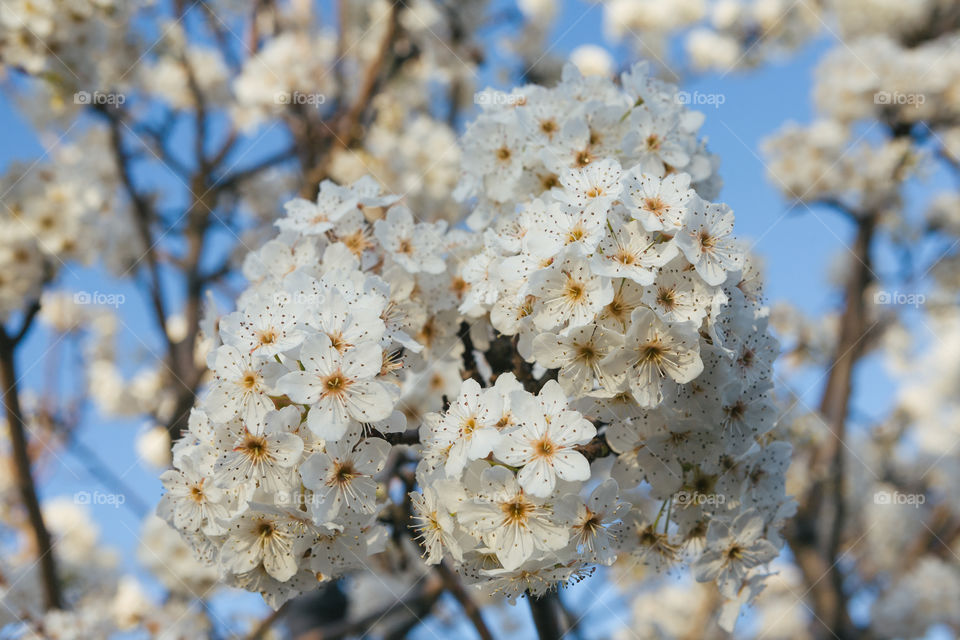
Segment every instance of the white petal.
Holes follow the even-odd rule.
[[[343,371],[350,379],[365,378],[371,378],[379,373],[382,365],[382,351],[378,342],[366,342],[347,351],[343,357]]]
[[[381,382],[369,380],[362,380],[353,382],[346,396],[347,409],[352,417],[359,422],[369,423],[385,419],[391,415],[394,405],[393,399],[390,393]]]
[[[311,408],[307,417],[307,425],[310,430],[319,437],[326,440],[336,440],[342,437],[347,430],[349,422],[341,412],[335,409],[339,408],[332,402],[325,402]]]
[[[546,497],[550,495],[556,485],[556,474],[553,467],[548,464],[544,459],[538,459],[530,462],[523,467],[519,472],[517,478],[523,489],[532,495],[539,497]]]
[[[385,440],[378,438],[368,438],[361,441],[357,446],[353,454],[353,459],[355,463],[355,468],[362,473],[370,475],[374,475],[382,470],[391,449],[391,445]]]
[[[303,371],[294,371],[284,375],[278,380],[276,385],[278,392],[286,395],[294,402],[306,404],[310,404],[316,401],[322,393],[322,385],[316,375]]]
[[[586,458],[578,452],[574,451],[561,451],[554,454],[553,459],[553,465],[557,476],[568,481],[587,481],[590,477],[590,465]]]

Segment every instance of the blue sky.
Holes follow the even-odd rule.
[[[684,81],[682,89],[724,96],[723,105],[699,107],[707,115],[702,131],[709,139],[709,147],[722,158],[720,171],[725,183],[721,198],[735,210],[737,235],[756,244],[754,249],[765,265],[767,298],[772,302],[786,300],[815,316],[835,307],[838,299],[826,283],[826,273],[832,259],[851,235],[845,223],[828,211],[791,211],[767,180],[758,144],[789,120],[809,122],[813,115],[810,94],[814,64],[831,43],[819,39],[783,62],[777,62],[755,71],[725,75],[709,74]],[[161,493],[155,472],[136,461],[133,443],[143,422],[105,419],[90,408],[78,439],[101,458],[146,504],[154,504]],[[160,353],[158,336],[135,287],[106,277],[100,269],[73,267],[59,281],[65,288],[124,293],[128,302],[120,308],[123,341],[131,350]],[[599,6],[575,0],[566,0],[554,32],[552,53],[561,54],[585,43],[602,44],[602,11]],[[61,452],[40,470],[43,496],[73,495],[77,490],[112,491],[98,484],[69,450]],[[6,96],[0,99],[0,117],[6,141],[0,148],[0,168],[16,160],[32,161],[42,153],[42,147]],[[91,508],[105,541],[119,549],[128,565],[133,566],[139,519],[129,508],[95,504]],[[50,357],[62,358],[58,368],[67,370],[71,364],[62,351],[47,352],[52,337],[42,329],[33,331],[18,360],[26,388],[40,388]],[[858,396],[856,406],[871,415],[881,414],[892,387],[873,359],[869,370],[861,373],[861,382],[869,391]],[[806,401],[815,406],[817,394],[816,375],[812,375]],[[496,32],[488,44],[492,56],[500,56]],[[619,59],[625,55],[624,47],[609,48]],[[483,77],[496,87],[494,79],[488,74]]]

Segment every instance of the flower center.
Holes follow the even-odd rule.
[[[347,343],[343,336],[342,332],[336,332],[331,334],[327,334],[330,340],[332,347],[339,352],[342,353],[349,347],[353,345]]]
[[[583,228],[579,224],[572,229],[569,233],[567,237],[567,244],[573,243],[578,241],[582,239],[585,235]]]
[[[195,484],[190,487],[190,498],[194,501],[198,503],[202,503],[205,499],[202,486],[203,484],[203,479],[199,483]]]
[[[661,288],[658,290],[657,301],[658,304],[667,309],[673,309],[676,303],[674,290],[665,288]]]
[[[742,401],[738,400],[735,404],[725,407],[724,410],[730,420],[740,421],[746,413],[746,407]]]
[[[372,248],[373,244],[366,235],[362,229],[340,237],[339,240],[347,247],[350,252],[358,257],[362,256],[363,252],[368,249]]]
[[[716,239],[712,236],[707,232],[707,231],[703,230],[699,232],[698,237],[699,242],[702,248],[706,250],[713,249],[716,245]]]
[[[556,450],[554,443],[548,439],[544,438],[536,443],[534,449],[535,449],[535,453],[538,457],[547,458],[552,457]]]
[[[450,288],[458,298],[462,298],[469,290],[471,285],[460,276],[455,276],[451,281]]]
[[[644,209],[654,214],[658,217],[661,217],[666,207],[665,203],[658,197],[649,197],[644,200]]]
[[[585,288],[582,283],[573,280],[569,280],[566,286],[565,294],[567,298],[574,302],[579,302],[584,298],[586,293]]]
[[[268,457],[268,451],[267,442],[265,437],[248,433],[240,446],[236,449],[251,460],[255,462],[258,462]]]
[[[341,371],[337,371],[323,380],[324,396],[329,395],[335,395],[339,396],[343,394],[350,385],[350,380],[345,377]]]
[[[618,293],[614,298],[607,306],[607,311],[611,317],[618,319],[624,319],[626,308]]]
[[[640,363],[650,363],[659,364],[663,359],[665,352],[659,342],[651,342],[641,346],[639,350],[640,355],[639,360]]]
[[[590,362],[597,358],[597,352],[591,344],[577,345],[577,358],[584,361]]]
[[[533,511],[535,506],[526,500],[523,496],[517,496],[514,500],[501,504],[501,509],[505,516],[506,523],[524,525]]]
[[[542,190],[546,191],[558,186],[560,184],[558,177],[554,174],[548,174],[541,177],[541,186]]]
[[[581,528],[582,528],[584,534],[590,536],[594,536],[602,527],[601,519],[599,515],[587,509],[587,518],[583,523]]]
[[[256,531],[258,536],[262,538],[269,538],[273,536],[276,530],[274,524],[270,522],[266,521],[259,521],[256,527]]]
[[[343,487],[347,485],[358,475],[351,461],[345,461],[338,464],[335,469],[330,484],[333,486]]]
[[[247,390],[252,390],[256,388],[259,381],[259,377],[256,372],[249,371],[244,374],[241,380],[241,387]]]
[[[265,329],[257,332],[256,336],[258,341],[262,345],[267,345],[275,343],[277,339],[277,335],[275,331],[271,328],[269,329]]]

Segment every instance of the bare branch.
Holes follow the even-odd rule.
[[[32,530],[39,565],[44,597],[45,609],[55,609],[63,607],[62,595],[58,579],[51,535],[46,527],[32,474],[25,429],[26,425],[19,400],[18,381],[15,362],[15,349],[17,341],[7,335],[3,329],[0,333],[0,384],[3,388],[3,403],[8,426],[17,486]],[[29,325],[30,315],[18,335],[22,337]]]

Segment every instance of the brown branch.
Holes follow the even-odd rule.
[[[45,523],[32,474],[25,429],[26,425],[19,400],[18,381],[15,362],[15,348],[25,334],[33,315],[28,315],[21,330],[13,338],[4,330],[0,330],[0,383],[3,389],[3,403],[10,436],[11,451],[15,470],[16,482],[32,531],[40,569],[45,609],[62,608],[63,604],[60,586],[57,576],[56,561],[53,552],[53,541]]]
[[[375,429],[370,429],[370,436],[381,438],[393,445],[415,445],[420,444],[419,429],[410,429],[401,433],[383,433]]]
[[[266,169],[296,158],[296,148],[286,148],[278,152],[267,157],[248,168],[238,170],[214,180],[213,184],[211,188],[219,191],[223,191],[234,186]]]
[[[403,640],[407,638],[412,630],[423,623],[423,618],[428,616],[444,591],[440,590],[436,592],[431,592],[410,606],[409,616],[384,636],[384,640]]]
[[[338,143],[342,146],[347,147],[357,139],[356,129],[363,114],[373,97],[380,77],[398,29],[399,9],[403,3],[399,0],[393,0],[387,20],[386,30],[374,58],[370,63],[361,81],[360,88],[355,99],[344,115],[339,127]]]
[[[262,620],[258,624],[247,637],[246,640],[261,640],[277,620],[285,613],[292,601],[288,600]]]
[[[493,640],[493,636],[483,619],[479,608],[467,592],[459,576],[447,566],[446,562],[442,561],[435,567],[443,581],[446,590],[451,593],[461,606],[482,640]]]
[[[223,22],[217,15],[208,2],[200,1],[200,7],[203,11],[208,27],[212,33],[225,62],[230,66],[233,71],[239,72],[242,65],[230,47],[230,41],[224,28]]]
[[[349,148],[362,137],[359,129],[362,118],[374,97],[384,68],[388,59],[399,25],[399,11],[403,2],[399,0],[392,0],[387,22],[386,31],[375,55],[362,76],[357,94],[354,100],[335,120],[336,124],[332,129],[324,124],[326,130],[320,137],[317,143],[325,145],[329,143],[343,149]],[[305,173],[302,191],[303,197],[313,197],[316,189],[327,173],[327,165],[330,155],[328,148],[319,161],[315,158]]]
[[[338,640],[345,637],[366,632],[384,619],[399,612],[412,610],[411,617],[415,626],[421,622],[421,618],[428,614],[430,610],[442,594],[444,590],[442,581],[438,579],[429,582],[422,588],[411,596],[401,600],[396,600],[386,607],[361,618],[351,621],[345,621],[337,624],[319,628],[319,636],[325,640]]]
[[[153,209],[147,198],[141,194],[134,183],[128,165],[129,155],[123,147],[122,116],[108,106],[96,106],[97,111],[107,119],[113,157],[121,183],[133,207],[135,227],[144,251],[143,257],[146,262],[150,282],[149,295],[153,308],[156,322],[166,342],[168,350],[172,350],[172,343],[165,326],[167,315],[160,282],[158,262],[150,228],[153,217]]]
[[[470,325],[464,321],[460,325],[458,335],[463,345],[464,349],[462,356],[464,379],[472,378],[482,387],[486,387],[486,383],[479,372],[475,355],[475,349],[470,332]]]
[[[32,325],[33,321],[38,313],[41,309],[41,304],[39,299],[31,304],[29,308],[25,312],[20,327],[9,340],[15,345],[19,344],[25,337]]]
[[[849,616],[847,597],[843,583],[844,576],[839,564],[846,510],[844,494],[846,422],[852,393],[854,368],[864,353],[870,331],[864,295],[873,278],[871,263],[871,248],[876,228],[876,217],[869,215],[856,217],[857,231],[852,251],[851,271],[844,292],[845,305],[840,321],[839,335],[820,406],[820,412],[832,435],[810,463],[815,468],[826,465],[824,476],[816,481],[788,530],[788,538],[799,566],[809,587],[816,615],[813,624],[814,637],[844,640],[860,636]]]
[[[515,348],[513,341],[510,336],[502,335],[498,335],[493,339],[484,355],[492,371],[492,376],[493,382],[501,374],[512,370],[513,366],[513,353]]]
[[[529,603],[534,625],[537,631],[540,640],[559,640],[562,635],[560,627],[559,610],[556,601],[557,597],[556,593],[549,592],[539,597],[534,596],[528,592],[527,597]]]
[[[591,461],[611,455],[613,452],[607,443],[603,435],[597,435],[589,442],[583,445],[578,445],[573,447],[579,452],[586,457],[588,461]]]

